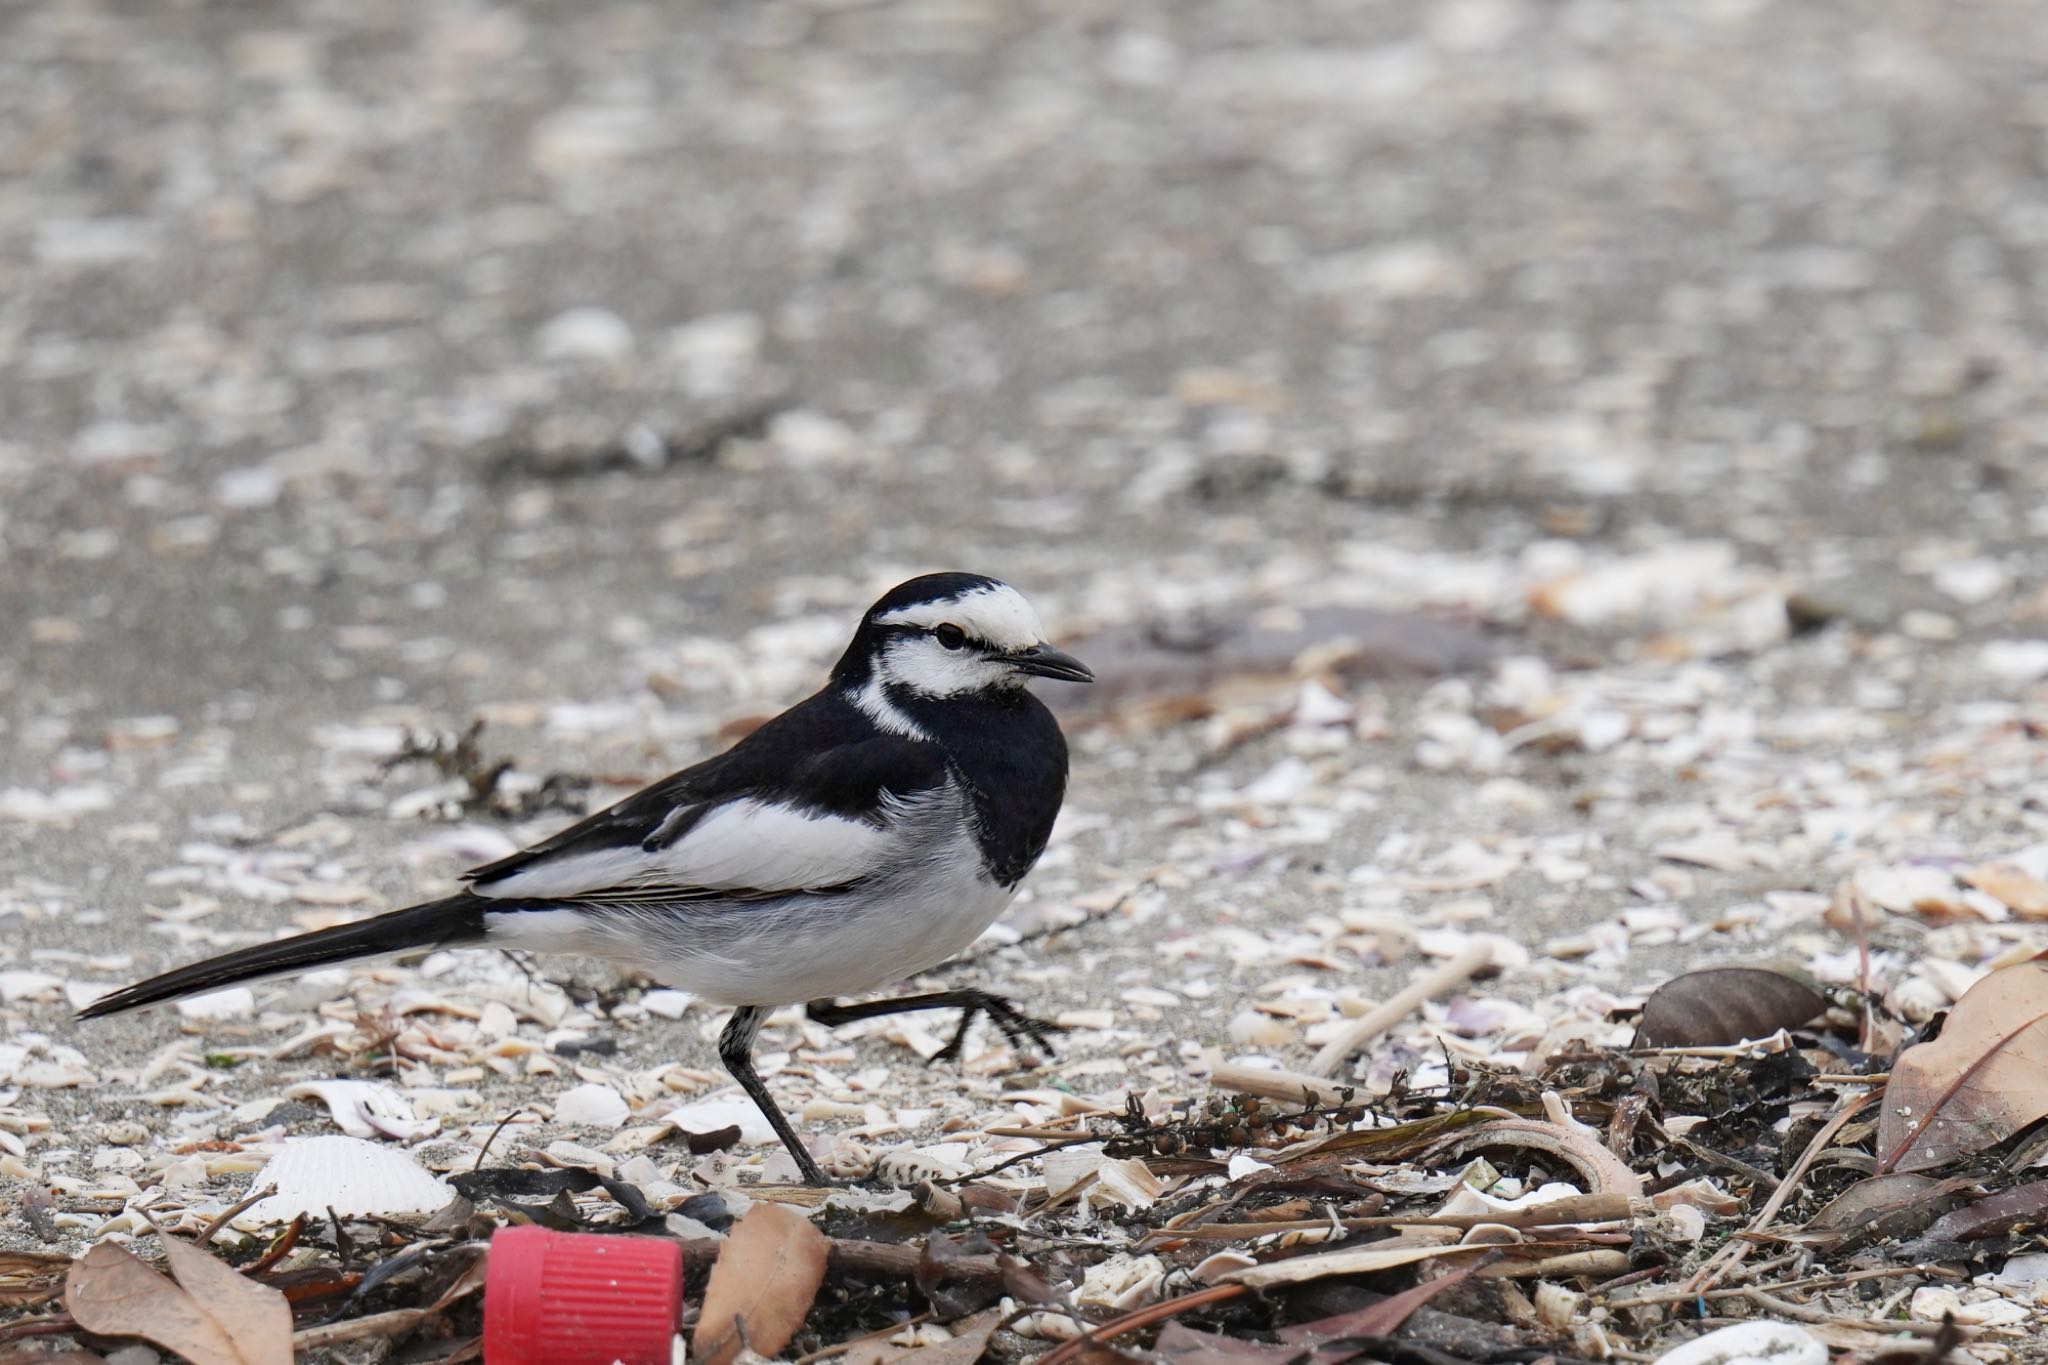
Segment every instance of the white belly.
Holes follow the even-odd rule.
[[[648,966],[652,975],[713,1003],[775,1005],[874,992],[936,966],[971,944],[1002,912],[1014,893],[975,877],[932,881],[914,895],[814,899],[776,916],[781,927],[747,937],[744,951],[712,955],[685,952]]]
[[[899,871],[842,893],[798,894],[772,900],[592,905],[490,916],[490,941],[508,947],[589,955],[619,961],[714,1004],[775,1006],[876,991],[937,965],[972,943],[1001,914],[1015,892],[986,880],[971,836],[962,828],[957,839],[904,863]]]

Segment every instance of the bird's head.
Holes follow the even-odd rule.
[[[846,686],[875,685],[925,698],[942,698],[1018,688],[1034,677],[1089,683],[1094,677],[1084,664],[1047,644],[1037,613],[1020,593],[1005,583],[980,575],[952,572],[926,575],[909,580],[888,592],[868,610],[854,639],[834,671],[834,681]]]

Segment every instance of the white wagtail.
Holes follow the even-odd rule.
[[[1044,849],[1064,795],[1068,751],[1054,717],[1023,685],[1032,677],[1091,682],[1088,668],[1045,642],[1037,613],[1013,587],[980,575],[941,572],[903,582],[870,607],[824,689],[758,728],[723,754],[681,771],[521,852],[466,874],[467,888],[450,897],[198,962],[107,995],[80,1012],[94,1018],[237,983],[355,959],[450,945],[479,945],[594,955],[619,961],[733,1011],[718,1043],[722,1061],[772,1124],[810,1184],[825,1178],[752,1066],[751,1047],[770,1008],[800,1002],[825,1025],[914,1009],[958,1006],[966,1012],[944,1055],[956,1053],[976,1011],[985,1013],[1015,1041],[1045,1042],[1048,1028],[983,990],[953,990],[842,1006],[833,998],[872,991],[931,968],[975,940],[998,916]]]

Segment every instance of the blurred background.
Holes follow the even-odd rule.
[[[971,569],[1012,581],[1103,682],[1058,696],[1076,759],[1061,824],[1007,919],[929,982],[987,987],[1072,1030],[1040,1066],[982,1033],[961,1067],[926,1067],[951,1019],[834,1033],[780,1015],[756,1055],[807,1132],[889,1144],[1199,1093],[1220,1063],[1299,1067],[1435,963],[1489,966],[1372,1043],[1356,1074],[1375,1092],[1506,1097],[1469,1073],[1622,1047],[1644,992],[1699,960],[1773,957],[1925,1022],[1993,966],[2039,953],[2048,878],[2048,2],[1971,0],[0,0],[0,1209],[0,1247],[108,1234],[183,1203],[189,1228],[283,1132],[329,1126],[308,1075],[390,1076],[395,1132],[444,1131],[436,1170],[516,1160],[539,1120],[597,1142],[628,1113],[723,1128],[715,1012],[591,964],[448,952],[235,990],[98,1027],[72,1016],[111,987],[234,946],[425,900],[460,874],[710,752],[817,685],[873,596],[914,572]],[[1780,1169],[1821,1118],[1775,1062],[1733,1089],[1690,1081],[1672,1102],[1727,1110],[1735,1166],[1688,1142],[1685,1174]],[[1696,1237],[1668,1215],[1630,1249],[1634,1268]],[[1118,1312],[1169,1281],[1091,1274]],[[1110,1248],[1135,1225],[1107,1215],[1058,1249]],[[1651,1086],[1637,1085],[1608,1133],[1625,1150]],[[1547,1072],[1593,1093],[1632,1069]]]
[[[253,821],[319,725],[362,719],[535,727],[588,768],[651,776],[737,714],[769,710],[810,687],[875,589],[929,567],[975,568],[1015,580],[1069,640],[1164,612],[1346,604],[1431,612],[1496,633],[1569,626],[1579,660],[1741,656],[1840,620],[1892,632],[1892,652],[1957,651],[2014,685],[2048,674],[2041,652],[2048,242],[2048,9],[2036,4],[1541,0],[1297,4],[796,0],[684,5],[406,2],[138,4],[19,0],[0,9],[0,738],[18,819],[48,823],[129,800],[89,779],[130,751],[177,755],[157,789],[238,782]],[[1848,654],[1806,658],[1833,696]]]

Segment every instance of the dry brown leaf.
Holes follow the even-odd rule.
[[[1492,1257],[1480,1257],[1438,1276],[1358,1310],[1281,1329],[1278,1334],[1283,1342],[1311,1346],[1352,1336],[1391,1337],[1419,1310],[1440,1294],[1456,1287],[1490,1262]]]
[[[2034,1181],[1984,1197],[1969,1206],[1949,1212],[1933,1222],[1919,1239],[1901,1244],[1892,1254],[1903,1259],[1917,1259],[1924,1254],[1938,1254],[1940,1246],[2008,1237],[2020,1229],[2040,1226],[2048,1212],[2048,1181]]]
[[[1814,985],[1785,972],[1762,967],[1724,967],[1703,969],[1680,975],[1657,988],[1645,1002],[1632,1048],[1724,1046],[1769,1037],[1782,1029],[1798,1028],[1825,1011],[1826,999]]]
[[[953,1325],[954,1336],[948,1341],[919,1349],[903,1359],[902,1365],[975,1365],[987,1351],[992,1334],[1008,1314],[1002,1306],[998,1305]]]
[[[1806,1222],[1801,1232],[1822,1235],[1822,1244],[1833,1245],[1855,1239],[1898,1239],[1917,1233],[1961,1201],[1958,1192],[1963,1180],[1941,1180],[1908,1172],[1866,1178],[1844,1191]]]
[[[1906,1049],[1893,1065],[1879,1120],[1876,1151],[1879,1171],[1921,1171],[1975,1154],[2048,1115],[2048,961],[2028,961],[1994,972],[1969,989],[1951,1010],[1939,1038]]]
[[[709,1279],[691,1349],[692,1358],[702,1365],[730,1365],[744,1349],[772,1358],[791,1340],[803,1322],[825,1274],[830,1243],[803,1215],[781,1205],[759,1202],[733,1227]]]
[[[168,1235],[161,1239],[171,1273],[232,1341],[246,1365],[293,1365],[293,1317],[284,1293],[249,1279],[206,1252]]]
[[[2030,874],[2020,866],[2009,862],[1991,862],[1976,866],[1962,873],[1962,880],[2000,901],[2018,918],[2033,920],[2048,919],[2048,883]]]
[[[1161,1330],[1150,1354],[1168,1365],[1283,1365],[1303,1359],[1305,1352],[1298,1346],[1273,1344],[1247,1340],[1191,1328],[1176,1320],[1168,1322]]]
[[[949,1340],[922,1347],[893,1346],[881,1340],[858,1343],[841,1358],[845,1365],[975,1365],[987,1349],[990,1337],[1009,1313],[999,1305],[949,1324],[953,1336]]]
[[[269,1365],[244,1360],[224,1330],[188,1292],[156,1272],[120,1246],[100,1242],[74,1263],[65,1283],[65,1306],[81,1328],[99,1335],[142,1338],[199,1365]]]

